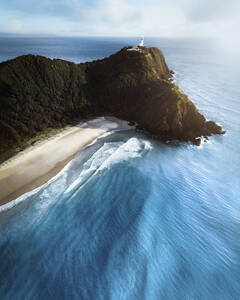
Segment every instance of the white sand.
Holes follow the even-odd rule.
[[[18,197],[22,194],[32,190],[46,182],[59,172],[76,154],[79,150],[101,135],[109,131],[116,129],[127,128],[126,122],[111,118],[98,118],[91,121],[71,127],[48,139],[26,149],[15,156],[0,166],[0,205],[4,204]]]

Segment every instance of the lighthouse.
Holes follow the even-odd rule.
[[[140,46],[144,46],[144,37],[142,37],[140,42],[139,45]]]

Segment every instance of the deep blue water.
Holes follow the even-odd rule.
[[[199,147],[183,144],[179,146],[158,142],[132,130],[117,132],[102,138],[82,152],[56,177],[37,191],[24,196],[24,202],[0,214],[0,299],[80,299],[93,300],[97,299],[198,300],[240,300],[240,148],[239,144],[240,104],[239,72],[236,60],[226,57],[210,44],[195,40],[157,39],[146,39],[147,45],[161,47],[169,65],[176,73],[175,80],[190,97],[205,116],[220,123],[227,131],[227,135],[210,137],[210,142]],[[67,59],[77,62],[105,57],[127,45],[136,43],[136,39],[112,38],[55,38],[19,39],[0,38],[0,60],[10,59],[18,55],[30,53]]]

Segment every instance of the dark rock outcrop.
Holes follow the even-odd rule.
[[[182,141],[192,141],[198,143],[197,137],[223,133],[222,128],[212,121],[207,122],[205,118],[200,114],[195,106],[181,90],[170,79],[173,72],[169,70],[162,53],[159,49],[155,48],[140,47],[136,48],[126,47],[117,53],[105,59],[83,64],[77,64],[57,59],[52,60],[44,57],[31,55],[23,56],[0,64],[0,162],[15,153],[19,146],[24,147],[26,141],[35,135],[42,132],[47,128],[58,128],[87,117],[108,114],[127,120],[138,123],[140,127],[145,129],[155,136],[166,139],[178,139]]]

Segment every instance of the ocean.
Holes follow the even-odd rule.
[[[82,151],[55,177],[43,186],[22,196],[23,202],[0,213],[0,299],[8,300],[29,299],[134,300],[240,300],[240,147],[240,108],[239,61],[221,52],[211,41],[192,39],[168,39],[146,38],[146,45],[158,47],[163,51],[168,65],[175,73],[175,81],[192,100],[207,119],[213,120],[222,125],[228,134],[221,136],[213,136],[199,147],[186,143],[181,144],[163,143],[133,130],[118,131],[103,137]],[[65,59],[78,63],[103,58],[119,50],[126,45],[136,44],[138,40],[134,38],[5,38],[0,38],[0,61],[29,53]]]

